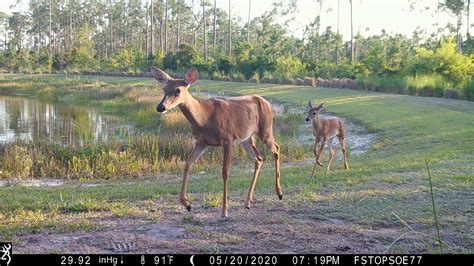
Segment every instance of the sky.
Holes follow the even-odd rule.
[[[353,10],[354,34],[359,33],[365,36],[380,34],[383,28],[388,33],[400,33],[407,36],[411,36],[414,30],[418,28],[425,30],[430,33],[436,31],[436,27],[432,25],[438,22],[440,26],[444,26],[449,22],[454,24],[456,19],[443,11],[437,12],[436,7],[439,0],[416,0],[415,10],[410,12],[410,3],[415,0],[353,0]],[[300,38],[305,26],[314,20],[319,10],[319,5],[316,0],[297,0],[297,11],[294,16],[295,20],[290,24],[289,33]],[[337,21],[337,8],[338,0],[323,0],[324,4],[321,13],[321,29],[323,30],[330,25],[335,32]],[[340,0],[340,32],[345,40],[350,39],[350,17],[349,0]],[[243,22],[247,22],[249,0],[231,0],[231,4],[233,16],[239,16]],[[252,0],[252,4],[251,19],[261,15],[266,11],[272,10],[272,3],[276,0]],[[0,0],[0,11],[11,13],[9,7],[13,4],[20,0]],[[217,0],[217,7],[228,11],[228,0]],[[21,0],[25,9],[29,0]],[[420,12],[425,6],[431,7],[431,9]],[[185,0],[187,2],[191,4],[192,0]],[[466,30],[464,25],[462,32]],[[211,4],[214,2],[210,0]]]

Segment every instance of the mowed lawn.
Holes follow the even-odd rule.
[[[206,91],[214,94],[235,95],[258,94],[270,100],[304,109],[309,99],[315,103],[326,102],[328,112],[364,127],[368,134],[375,134],[376,138],[364,154],[349,156],[349,171],[343,170],[342,161],[337,156],[333,164],[333,171],[326,175],[319,168],[316,177],[310,178],[312,151],[308,147],[307,160],[284,165],[281,178],[284,197],[280,202],[274,192],[274,169],[272,160],[266,160],[255,193],[255,203],[249,211],[243,207],[253,167],[251,162],[234,167],[231,172],[229,220],[220,218],[222,183],[220,168],[206,172],[194,173],[188,186],[189,196],[194,207],[190,214],[177,202],[182,173],[166,173],[149,179],[111,181],[72,181],[63,186],[38,188],[14,186],[0,188],[0,240],[12,240],[20,252],[121,252],[116,243],[128,243],[130,247],[125,252],[347,252],[424,252],[435,253],[440,251],[436,236],[425,157],[428,161],[432,172],[434,196],[440,225],[443,251],[468,253],[474,250],[473,222],[474,182],[474,106],[473,102],[345,90],[297,86],[207,81],[200,81],[190,91]],[[99,77],[92,76],[70,76],[66,79],[82,79],[77,82],[97,82],[127,86],[153,86],[157,82],[150,78]],[[3,75],[0,79],[29,81],[40,80],[65,80],[65,75],[20,76],[16,75]],[[301,124],[305,123],[301,112]],[[78,240],[71,244],[73,238]]]

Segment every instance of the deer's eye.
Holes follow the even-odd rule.
[[[174,93],[175,96],[179,96],[180,92],[181,92],[180,89],[176,89]]]
[[[316,112],[313,112],[313,115],[316,115]]]

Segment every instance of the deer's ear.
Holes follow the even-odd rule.
[[[321,110],[325,108],[325,103],[321,103],[317,108],[319,110]]]
[[[159,82],[163,84],[167,84],[172,79],[167,73],[162,70],[158,68],[153,66],[151,69],[152,74],[155,79]]]
[[[312,109],[313,107],[311,101],[308,101],[308,109]]]
[[[185,78],[185,82],[189,85],[192,85],[197,81],[198,77],[198,73],[196,68],[194,66],[187,71]]]

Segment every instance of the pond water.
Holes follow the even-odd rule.
[[[70,105],[65,103],[44,101],[16,96],[0,96],[0,144],[4,144],[20,140],[27,141],[37,141],[41,140],[64,145],[83,145],[86,141],[91,142],[98,142],[124,138],[135,131],[135,127],[128,121],[123,118],[101,112],[96,108],[77,105]]]

